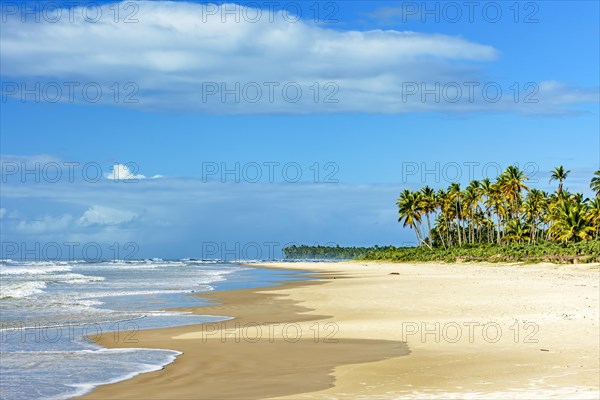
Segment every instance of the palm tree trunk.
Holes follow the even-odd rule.
[[[462,246],[461,230],[460,223],[460,208],[459,195],[457,195],[456,198],[456,214],[457,226],[458,238],[459,246]]]
[[[417,245],[420,246],[421,244],[421,240],[420,236],[419,229],[416,225],[414,228],[417,239]]]
[[[562,180],[559,181],[558,194],[560,195],[562,193],[563,189],[563,184]]]
[[[457,232],[459,247],[462,246],[461,230],[460,227],[460,220],[457,213]]]
[[[424,244],[429,248],[432,249],[432,247],[426,242],[422,239],[421,234],[421,228],[419,225],[415,225],[415,230],[417,238],[419,245]]]
[[[447,248],[442,234],[439,235],[440,239],[440,240],[445,251],[446,249],[447,251]]]
[[[429,213],[426,213],[428,228],[428,236],[430,240],[431,242],[432,240],[431,233],[431,229],[430,218]]]
[[[499,211],[500,210],[496,209],[497,223],[497,244],[500,245],[501,243],[501,233],[500,220],[500,216]]]

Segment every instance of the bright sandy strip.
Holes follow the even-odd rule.
[[[173,349],[185,353],[164,370],[140,375],[130,380],[100,387],[86,397],[97,399],[249,399],[272,397],[293,399],[418,398],[463,399],[537,398],[598,399],[600,389],[600,273],[598,265],[561,266],[545,265],[477,265],[391,264],[345,262],[341,263],[297,263],[267,264],[269,268],[305,269],[317,272],[318,281],[288,283],[275,288],[219,292],[203,295],[217,301],[219,305],[194,309],[197,313],[234,316],[219,332],[216,324],[142,331],[137,334],[139,344],[116,343],[106,336],[100,343],[107,347],[136,347]],[[260,336],[256,324],[263,328]]]

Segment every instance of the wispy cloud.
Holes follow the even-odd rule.
[[[78,222],[81,226],[102,225],[118,225],[124,223],[133,221],[137,217],[136,213],[126,210],[103,206],[94,205],[84,212]]]
[[[16,223],[15,228],[16,231],[27,235],[33,235],[46,234],[50,232],[61,233],[68,232],[68,228],[69,228],[73,219],[71,215],[66,214],[59,216],[45,215],[33,220],[21,220]]]

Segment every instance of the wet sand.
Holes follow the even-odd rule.
[[[564,266],[547,265],[523,266],[471,264],[467,265],[344,263],[296,263],[270,264],[265,267],[316,271],[317,281],[289,282],[277,287],[209,293],[201,295],[215,300],[215,305],[190,310],[205,315],[227,315],[235,318],[222,323],[142,331],[137,333],[137,347],[172,349],[185,353],[162,371],[144,374],[123,382],[99,387],[85,398],[96,399],[252,399],[277,397],[290,399],[373,398],[588,398],[598,398],[600,387],[600,297],[598,265]],[[106,337],[99,343],[107,347],[134,347],[127,343],[116,343]]]
[[[108,348],[138,347],[176,350],[184,353],[162,371],[139,375],[133,379],[99,387],[84,397],[90,399],[259,399],[267,397],[290,395],[325,389],[334,386],[333,369],[339,365],[372,362],[405,355],[409,353],[406,345],[398,341],[342,338],[337,338],[334,333],[335,326],[324,326],[331,316],[321,315],[282,294],[280,290],[292,290],[302,287],[314,287],[324,285],[319,281],[293,281],[272,288],[233,290],[200,295],[213,300],[217,305],[192,309],[178,309],[206,315],[233,316],[231,320],[203,325],[139,331],[135,336],[139,344],[115,342],[113,337],[106,335],[97,343]]]

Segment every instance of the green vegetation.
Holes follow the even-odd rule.
[[[597,196],[593,199],[585,199],[581,193],[571,193],[564,189],[564,183],[570,172],[562,166],[556,167],[551,173],[550,182],[558,181],[557,192],[549,193],[528,187],[525,183],[528,179],[520,169],[511,165],[493,182],[488,179],[473,181],[463,190],[458,183],[451,184],[448,189],[435,191],[427,186],[419,191],[403,190],[397,200],[399,222],[415,232],[418,247],[356,247],[292,246],[284,249],[285,257],[291,259],[353,259],[407,262],[426,261],[549,262],[572,263],[600,262],[600,170],[596,171],[590,185]]]
[[[426,247],[400,248],[390,247],[386,249],[374,249],[366,252],[359,258],[365,260],[403,262],[476,262],[524,262],[528,263],[543,262],[566,263],[581,263],[600,262],[600,240],[584,241],[570,244],[546,242],[536,244],[522,243],[512,243],[500,246],[495,244],[468,244],[462,247],[455,247],[448,249],[438,248],[430,249]]]
[[[523,243],[510,243],[502,245],[484,243],[480,244],[467,244],[461,247],[454,247],[449,249],[437,248],[430,249],[426,246],[414,247],[383,247],[377,246],[369,248],[357,247],[293,246],[283,250],[287,259],[314,259],[318,260],[337,259],[342,260],[351,259],[371,261],[408,262],[522,262],[530,263],[543,262],[566,263],[583,263],[600,262],[600,240],[592,240],[566,243],[542,242],[537,244]]]

